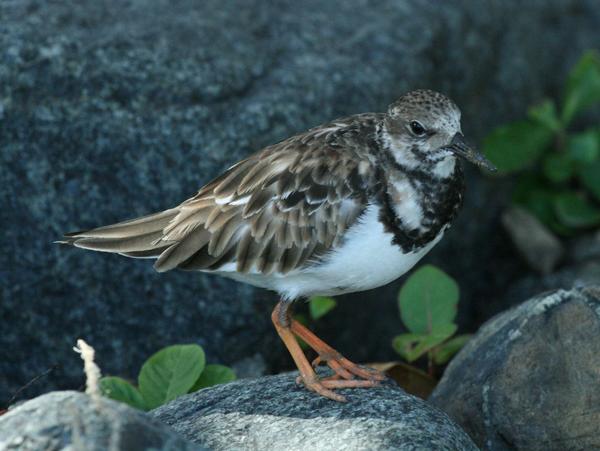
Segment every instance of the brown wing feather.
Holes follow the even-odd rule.
[[[238,163],[202,188],[197,195],[171,210],[124,223],[70,235],[65,239],[71,244],[137,257],[158,257],[154,267],[161,272],[176,268],[191,270],[218,270],[228,263],[234,263],[238,272],[258,271],[264,273],[280,272],[286,273],[310,263],[341,242],[346,231],[356,220],[366,205],[368,189],[375,184],[373,167],[367,147],[359,138],[360,134],[358,116],[319,127],[270,147]]]
[[[354,223],[366,204],[366,188],[374,183],[371,162],[358,149],[333,146],[329,135],[318,130],[285,141],[239,163],[216,181],[207,185],[193,198],[183,204],[188,208],[211,209],[202,227],[211,234],[193,256],[188,257],[186,253],[179,255],[180,261],[175,263],[171,257],[167,266],[162,257],[155,263],[156,270],[163,271],[176,266],[191,270],[219,269],[216,264],[235,263],[238,272],[255,270],[264,273],[278,272],[285,273],[303,266],[339,243],[349,226]],[[189,212],[169,224],[170,238],[179,226],[189,225],[192,217],[204,218]]]

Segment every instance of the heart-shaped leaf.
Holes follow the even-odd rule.
[[[125,403],[135,408],[142,410],[147,410],[147,408],[144,399],[138,389],[126,380],[119,377],[110,376],[100,378],[100,388],[103,395],[115,400]]]
[[[191,393],[198,390],[204,388],[219,384],[230,382],[236,379],[236,376],[233,370],[227,366],[215,364],[207,364],[202,373],[194,385],[190,390]]]
[[[182,395],[188,393],[200,376],[205,366],[205,355],[203,350],[200,346],[193,344],[187,345],[175,345],[164,348],[153,355],[143,365],[138,378],[139,389],[149,409],[153,409]]]
[[[449,276],[439,269],[431,265],[424,265],[412,274],[404,284],[399,293],[398,300],[402,321],[412,333],[426,335],[435,330],[440,330],[441,326],[452,324],[456,315],[459,292],[458,284]]]

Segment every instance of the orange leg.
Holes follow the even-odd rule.
[[[386,378],[384,374],[378,371],[368,368],[364,368],[350,361],[330,346],[324,342],[299,322],[292,320],[290,328],[294,334],[301,338],[314,350],[318,353],[318,357],[313,361],[312,366],[316,367],[319,363],[323,361],[340,377],[347,380],[352,379],[356,376],[369,381],[381,381]]]
[[[295,320],[291,319],[288,312],[289,304],[282,301],[277,304],[272,314],[272,320],[279,335],[290,353],[300,372],[299,380],[310,390],[335,401],[345,402],[347,398],[334,392],[334,388],[352,388],[377,386],[379,380],[383,380],[384,376],[372,370],[366,370],[347,360],[336,351]],[[299,345],[295,335],[300,337],[320,355],[317,359],[325,361],[336,373],[331,377],[320,380]],[[361,377],[366,380],[353,380],[354,375]]]

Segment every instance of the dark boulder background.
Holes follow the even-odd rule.
[[[430,403],[442,409],[468,433],[478,446],[490,451],[527,450],[551,451],[600,449],[599,421],[600,381],[598,374],[600,362],[600,288],[597,284],[583,288],[545,292],[498,315],[484,324],[472,340],[460,351],[447,368],[443,377],[429,399]]]
[[[292,367],[270,324],[269,313],[275,295],[212,276],[176,272],[158,275],[147,262],[65,248],[51,243],[67,231],[106,224],[166,208],[181,202],[225,168],[254,150],[337,116],[383,109],[406,90],[425,86],[448,93],[463,108],[463,131],[476,143],[494,126],[522,115],[530,103],[558,93],[566,72],[582,53],[600,42],[600,9],[595,1],[539,0],[525,3],[514,0],[466,1],[258,1],[54,1],[21,0],[0,2],[0,226],[3,231],[0,252],[0,405],[18,388],[57,363],[58,367],[21,394],[26,398],[53,389],[76,388],[83,382],[79,360],[70,348],[80,336],[96,348],[97,361],[106,373],[133,378],[146,357],[165,345],[195,341],[206,349],[209,361],[229,364],[261,352],[271,371]],[[501,228],[499,218],[510,182],[487,179],[471,170],[466,205],[456,225],[429,258],[457,279],[461,285],[460,326],[474,331],[482,321],[503,308],[507,283],[528,273]],[[319,332],[350,357],[360,361],[386,360],[395,357],[389,341],[400,329],[395,299],[400,281],[383,289],[346,297],[319,326]]]

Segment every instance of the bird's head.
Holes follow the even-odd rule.
[[[455,103],[442,94],[428,90],[416,90],[406,94],[389,106],[384,123],[384,135],[396,161],[403,166],[409,169],[420,168],[430,168],[443,176],[454,170],[455,156],[460,156],[477,165],[492,171],[496,170],[493,164],[473,148],[467,145],[463,136],[460,123],[461,113]]]

